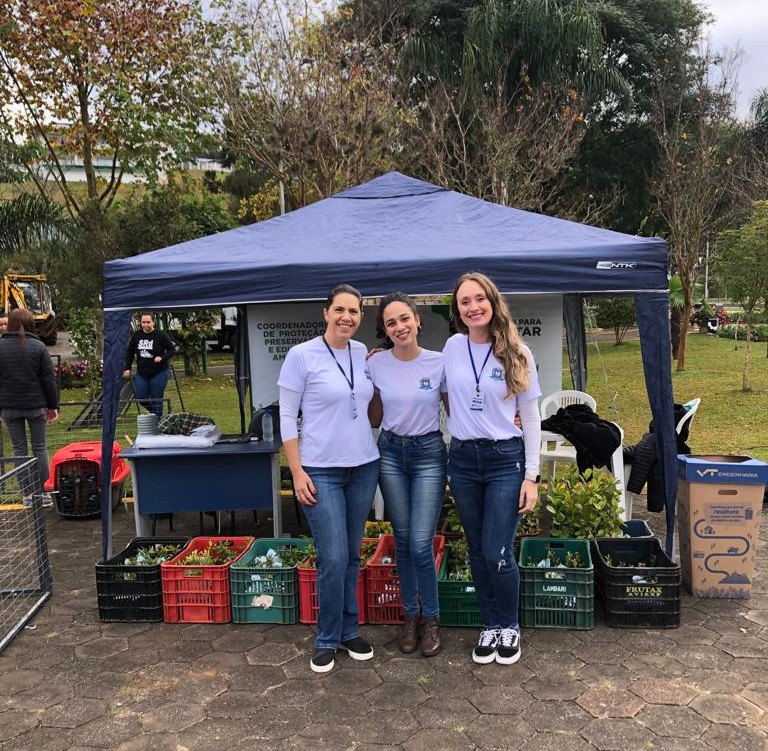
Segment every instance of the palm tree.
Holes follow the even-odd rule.
[[[49,200],[36,195],[22,194],[13,199],[0,204],[0,259],[5,260],[26,252],[33,252],[52,241],[65,235],[67,224],[61,206]]]

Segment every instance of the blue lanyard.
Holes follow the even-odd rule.
[[[351,343],[348,342],[349,364],[350,370],[350,374],[349,378],[338,361],[332,349],[326,340],[324,336],[322,338],[325,345],[335,362],[339,370],[342,374],[350,387],[354,399],[354,372],[351,354]]]
[[[476,386],[476,393],[480,395],[480,389],[479,385],[480,381],[480,377],[493,349],[493,343],[489,344],[489,348],[481,367],[479,373],[476,368],[472,353],[469,336],[467,338],[467,342],[469,357],[472,365]]]

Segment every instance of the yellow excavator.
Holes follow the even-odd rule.
[[[58,322],[52,306],[50,289],[45,275],[12,273],[8,272],[2,278],[2,288],[0,298],[0,307],[8,313],[15,308],[27,309],[33,316],[38,336],[47,345],[55,345],[57,340]]]

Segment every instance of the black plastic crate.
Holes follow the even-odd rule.
[[[145,548],[154,545],[178,545],[179,552],[188,544],[190,537],[143,537],[132,539],[126,548],[107,561],[96,564],[96,577],[99,618],[103,621],[163,621],[163,606],[160,564],[154,565],[124,565],[125,559],[134,556],[140,548]]]
[[[675,628],[680,626],[681,606],[681,568],[667,556],[657,538],[600,538],[592,542],[596,585],[605,607],[606,622],[608,626],[624,628]]]

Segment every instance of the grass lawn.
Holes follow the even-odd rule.
[[[675,400],[681,403],[700,396],[702,402],[692,424],[689,443],[694,453],[717,454],[746,454],[768,461],[768,361],[765,344],[752,344],[750,365],[751,392],[743,392],[741,388],[745,343],[739,343],[736,349],[733,341],[702,334],[689,334],[687,341],[686,370],[680,373],[673,370],[672,378]],[[635,443],[647,429],[650,413],[643,375],[639,341],[632,341],[618,346],[608,343],[590,344],[588,358],[589,377],[587,391],[596,397],[599,415],[617,422],[624,429],[625,443]],[[564,363],[564,388],[570,387],[566,359]]]

